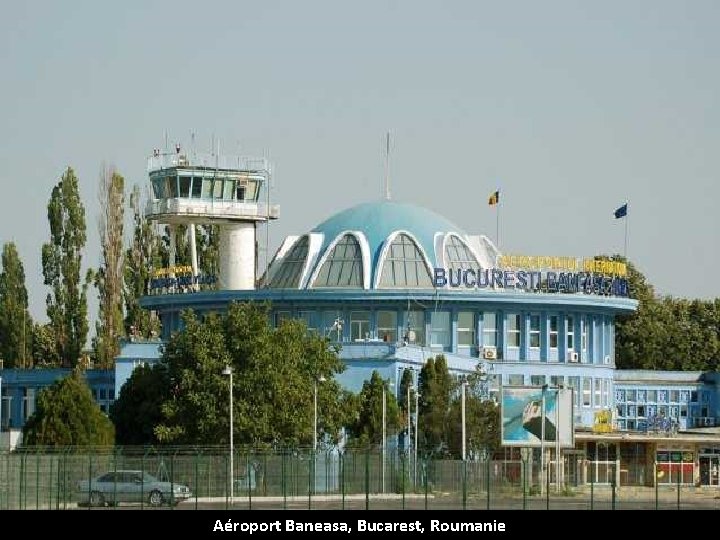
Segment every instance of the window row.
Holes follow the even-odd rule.
[[[510,374],[505,376],[505,384],[512,386],[523,386],[527,384],[534,386],[541,386],[548,384],[555,387],[563,385],[573,390],[575,407],[592,407],[597,408],[610,406],[610,394],[612,386],[612,381],[608,379],[574,376],[550,375],[532,375],[528,376],[521,374]]]
[[[692,402],[694,403],[698,401],[698,391],[694,390],[638,390],[634,389],[626,390],[617,388],[615,400],[620,403],[626,402],[631,403],[685,403]],[[707,401],[705,393],[702,392],[703,400]]]
[[[182,175],[171,175],[167,176],[154,177],[151,182],[155,199],[182,198],[209,199],[231,201],[253,201],[257,200],[258,181],[246,178],[206,177]]]
[[[561,346],[566,351],[578,351],[578,355],[567,360],[587,362],[590,356],[589,328],[593,323],[598,327],[594,334],[603,334],[603,339],[596,338],[595,349],[604,351],[603,362],[608,363],[614,337],[614,329],[610,319],[581,316],[552,314],[543,317],[538,313],[523,314],[513,313],[462,311],[455,312],[414,310],[406,311],[384,310],[373,312],[366,309],[341,313],[336,311],[317,313],[313,311],[300,311],[296,317],[304,319],[308,327],[322,332],[338,341],[375,340],[394,343],[403,341],[414,344],[452,350],[455,344],[458,348],[482,347],[498,349],[504,346],[508,348],[510,357],[518,357],[517,353],[513,354],[512,349],[526,348],[536,361],[540,359],[540,352],[543,347],[556,357]],[[293,261],[294,266],[286,265],[275,279],[285,282],[299,280],[301,264],[293,250],[288,256],[288,262]],[[276,311],[275,316],[275,325],[293,314],[289,311]],[[581,337],[579,344],[575,338],[578,330]],[[299,244],[295,248],[306,249],[306,244]],[[453,335],[453,316],[455,316],[455,335]],[[341,320],[349,315],[349,321]]]

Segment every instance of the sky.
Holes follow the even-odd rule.
[[[496,210],[486,203],[491,192],[501,189],[499,248],[509,254],[586,257],[601,253],[623,253],[627,226],[627,255],[662,295],[704,299],[720,297],[718,234],[720,111],[720,3],[714,1],[500,2],[374,1],[157,2],[128,0],[121,2],[14,2],[4,6],[0,26],[0,242],[15,241],[25,266],[33,318],[46,320],[40,246],[50,238],[46,209],[51,191],[68,165],[76,171],[85,203],[89,236],[83,264],[99,266],[97,184],[103,164],[115,166],[130,184],[146,185],[146,160],[152,149],[176,142],[208,150],[216,139],[222,153],[269,157],[274,167],[271,202],[280,205],[280,219],[269,228],[271,254],[287,234],[301,234],[341,209],[383,197],[384,134],[391,132],[390,187],[392,199],[424,206],[447,217],[469,233],[496,237]],[[628,219],[615,219],[612,212],[628,200]]]

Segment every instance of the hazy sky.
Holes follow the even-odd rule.
[[[220,140],[222,152],[269,156],[275,167],[272,201],[281,205],[281,219],[270,228],[270,252],[286,234],[303,233],[338,210],[382,196],[384,132],[392,132],[391,187],[393,199],[427,206],[471,232],[495,236],[495,211],[486,205],[489,193],[501,187],[500,247],[505,253],[580,257],[623,250],[624,222],[613,218],[613,211],[628,199],[629,257],[663,295],[710,298],[720,296],[718,233],[720,110],[720,3],[715,1],[503,2],[336,1],[176,2],[15,2],[4,5],[0,26],[0,186],[0,241],[16,241],[26,268],[33,316],[44,320],[46,288],[42,282],[40,247],[50,237],[45,208],[52,188],[68,164],[76,169],[85,201],[90,235],[84,263],[98,265],[97,184],[102,162],[114,164],[130,183],[146,183],[146,157],[165,140],[189,144],[193,132],[197,147],[209,148],[213,136]]]

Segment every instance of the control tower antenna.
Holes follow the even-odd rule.
[[[391,200],[390,183],[389,173],[390,137],[390,132],[388,131],[386,135],[385,154],[385,173],[384,177],[385,191],[385,200]]]

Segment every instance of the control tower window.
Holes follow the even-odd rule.
[[[233,180],[225,179],[224,184],[223,200],[234,200],[234,189],[235,181]]]
[[[165,198],[177,198],[177,183],[176,185],[177,177],[175,176],[170,176],[165,178],[165,195],[164,193]]]
[[[239,201],[243,201],[245,200],[245,196],[246,190],[245,186],[240,183],[242,182],[237,182],[236,187],[236,199]]]
[[[179,179],[180,192],[180,197],[189,198],[190,192],[191,177],[187,176],[180,176]]]
[[[200,198],[202,189],[202,177],[192,177],[192,183],[191,194],[192,198]]]
[[[212,196],[212,178],[202,178],[202,199],[210,199]],[[195,176],[194,183],[201,180]]]
[[[306,235],[297,240],[287,255],[279,262],[280,266],[272,278],[268,285],[269,288],[298,288],[307,257],[309,244],[309,237]]]
[[[419,249],[411,237],[405,234],[398,234],[387,250],[382,268],[381,277],[378,288],[431,288],[432,284],[429,270]]]
[[[213,186],[213,198],[217,200],[223,199],[222,198],[223,184],[223,180],[220,178],[212,178]]]
[[[362,288],[362,258],[360,246],[354,235],[346,234],[336,244],[324,262],[312,287],[337,287]]]
[[[153,194],[155,199],[159,199],[163,198],[163,179],[156,178],[152,180]]]

